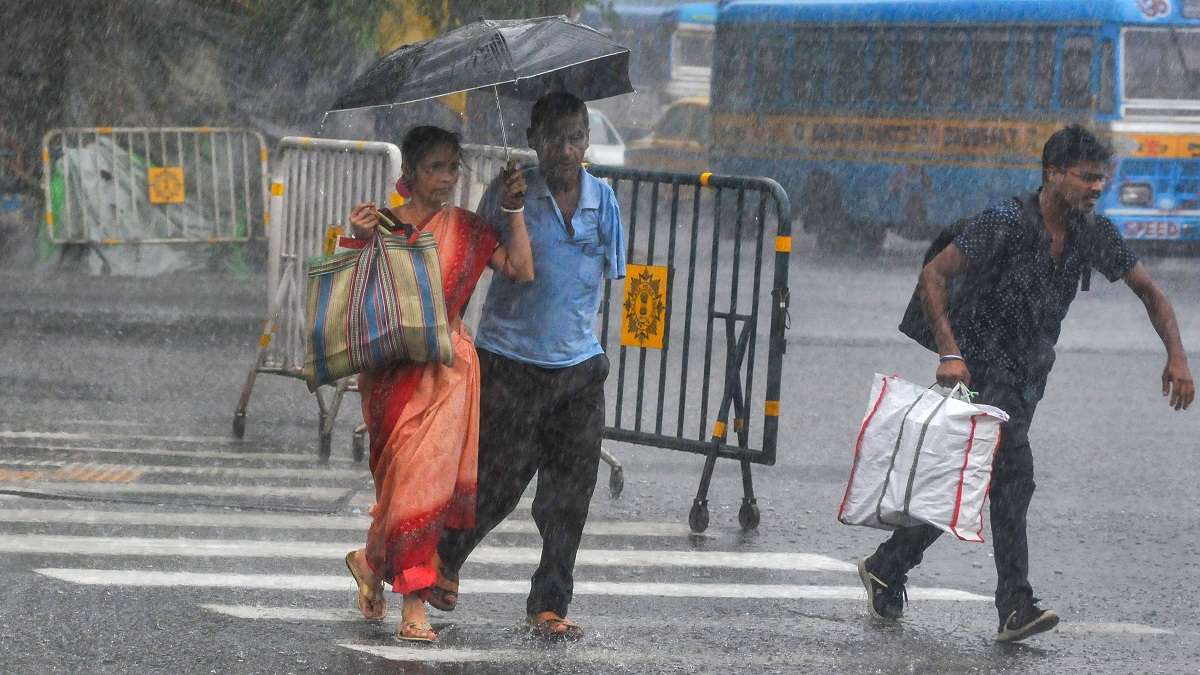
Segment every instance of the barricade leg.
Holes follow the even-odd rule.
[[[352,438],[352,448],[353,460],[356,462],[361,462],[365,455],[367,439],[367,428],[365,423],[361,423],[355,428]]]
[[[319,389],[316,393],[320,414],[319,425],[319,443],[318,453],[320,462],[327,462],[331,457],[332,437],[333,429],[345,392],[354,378],[343,378],[337,382],[332,393],[330,401],[327,405]]]
[[[760,522],[760,512],[755,499],[753,488],[750,462],[742,459],[741,464],[744,495],[742,505],[739,511],[739,523],[744,530],[755,530]]]
[[[602,447],[601,450],[601,459],[610,466],[610,475],[609,479],[610,497],[613,499],[619,499],[623,490],[624,481],[623,474],[623,468],[617,459],[610,453]]]
[[[233,434],[235,438],[240,440],[244,437],[246,412],[248,404],[257,375],[261,371],[266,351],[274,337],[275,328],[278,324],[279,316],[282,310],[284,297],[289,288],[290,274],[292,264],[290,260],[285,267],[283,280],[270,306],[269,316],[265,322],[261,333],[254,363],[247,376],[233,417]]]
[[[724,390],[717,418],[717,424],[712,437],[712,450],[707,455],[698,490],[689,515],[689,525],[693,533],[702,533],[708,526],[709,516],[707,495],[720,448],[725,438],[729,413],[732,406],[735,419],[734,427],[742,444],[746,442],[746,429],[744,421],[747,414],[739,374],[746,352],[753,323],[746,316],[716,312],[713,317],[724,319],[726,327],[727,353]],[[749,461],[742,459],[741,463],[744,494],[742,506],[739,512],[739,522],[745,530],[755,529],[759,523],[760,513],[754,496]],[[744,322],[741,331],[736,331],[736,324],[739,320]]]

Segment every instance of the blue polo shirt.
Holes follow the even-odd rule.
[[[582,181],[579,205],[572,219],[574,237],[569,235],[562,215],[539,169],[524,169],[527,186],[524,216],[531,243],[535,272],[535,281],[519,284],[497,273],[493,278],[484,306],[476,341],[476,347],[522,362],[550,369],[572,366],[604,352],[593,329],[603,293],[603,279],[623,279],[626,267],[625,244],[618,203],[611,187],[580,168]],[[481,199],[477,213],[498,228],[503,242],[508,240],[508,216],[500,211],[501,185],[495,180]]]

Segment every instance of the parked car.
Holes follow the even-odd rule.
[[[589,122],[590,132],[589,147],[585,155],[585,160],[591,163],[599,165],[624,166],[626,147],[620,135],[614,126],[603,113],[593,110],[589,110]]]
[[[680,99],[668,106],[652,132],[647,136],[631,143],[626,152],[626,159],[629,166],[640,169],[698,173],[708,169],[707,149],[710,133],[710,122],[709,99],[705,97],[689,97]]]

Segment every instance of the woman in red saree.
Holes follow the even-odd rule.
[[[454,353],[453,366],[431,363],[402,363],[358,376],[364,416],[370,438],[370,466],[377,494],[365,548],[347,553],[346,564],[359,585],[358,602],[364,617],[380,620],[387,612],[381,583],[387,582],[405,598],[397,636],[405,640],[432,641],[437,636],[428,622],[424,604],[437,578],[436,547],[442,528],[464,529],[474,527],[479,415],[479,371],[473,341],[461,322],[462,311],[486,265],[517,281],[533,280],[533,261],[522,212],[525,187],[521,172],[506,168],[505,210],[509,213],[507,245],[500,245],[496,230],[471,212],[447,204],[461,172],[461,150],[457,134],[425,125],[408,131],[402,144],[403,178],[412,197],[397,209],[378,211],[373,203],[358,204],[349,218],[357,238],[373,238],[378,222],[404,224],[432,233],[437,242]]]

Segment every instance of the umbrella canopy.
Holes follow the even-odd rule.
[[[628,74],[629,50],[593,29],[558,16],[523,20],[477,21],[424,42],[403,46],[385,56],[355,80],[339,97],[333,106],[335,110],[408,103],[459,92],[504,85],[504,94],[532,101],[551,91],[567,91],[585,100],[596,100],[633,91]]]

